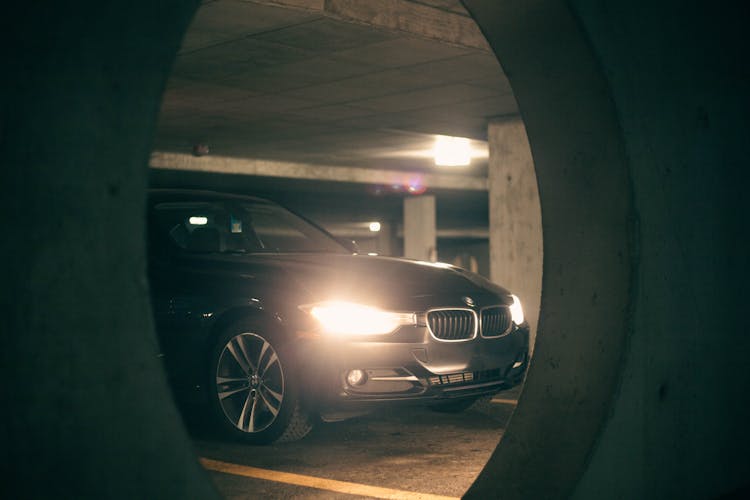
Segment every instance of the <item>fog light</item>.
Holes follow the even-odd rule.
[[[362,385],[366,382],[367,378],[366,373],[362,370],[356,369],[358,370],[352,370],[348,372],[346,377],[347,383],[351,386],[357,386]]]

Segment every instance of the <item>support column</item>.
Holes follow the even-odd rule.
[[[489,152],[489,170],[488,174],[490,239],[490,274],[491,280],[509,289],[521,299],[526,317],[531,327],[531,350],[535,341],[541,300],[542,258],[543,251],[540,201],[533,161],[524,125],[521,120],[490,122],[488,130]]]
[[[436,237],[436,212],[435,197],[430,195],[407,198],[404,201],[404,256],[408,258],[435,262],[437,258]]]
[[[393,224],[389,221],[383,221],[381,224],[381,228],[377,235],[376,250],[379,255],[384,256],[395,256],[394,233]]]

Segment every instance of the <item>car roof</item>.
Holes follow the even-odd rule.
[[[259,202],[269,204],[275,204],[274,202],[259,197],[205,190],[192,189],[162,188],[152,188],[147,191],[148,200],[152,202],[173,201],[210,201],[225,200],[248,201]]]

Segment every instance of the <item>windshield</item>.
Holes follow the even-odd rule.
[[[157,204],[153,209],[158,230],[167,233],[169,239],[185,253],[350,253],[332,237],[306,221],[277,205],[263,202],[233,201],[212,201],[208,202],[168,202]]]

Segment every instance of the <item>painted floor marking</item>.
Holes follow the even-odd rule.
[[[383,499],[424,500],[458,500],[458,497],[452,497],[372,486],[291,473],[270,470],[224,462],[201,457],[199,461],[205,469],[240,476],[278,482],[336,492],[354,495],[373,497]]]
[[[492,403],[502,404],[517,405],[517,400],[511,399],[504,399],[496,398],[491,400]]]

